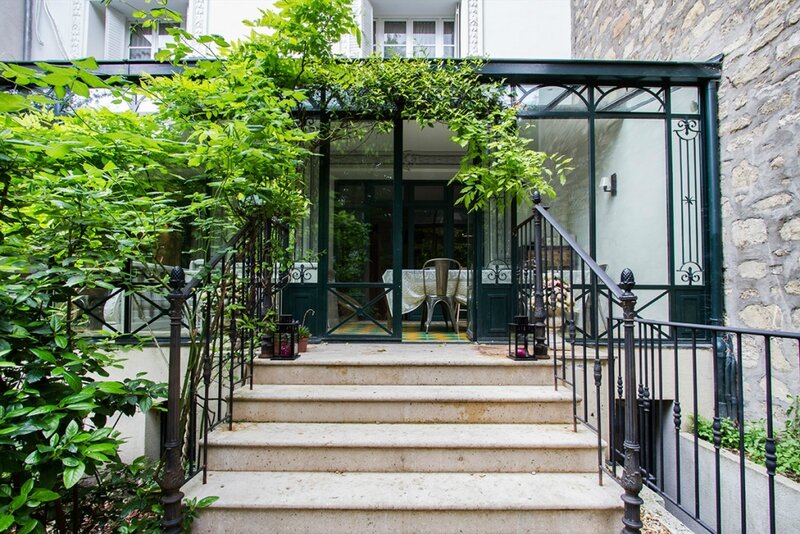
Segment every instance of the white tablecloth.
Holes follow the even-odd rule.
[[[410,313],[419,307],[425,301],[425,295],[423,289],[423,270],[403,270],[401,282],[402,286],[402,314]],[[455,300],[466,306],[468,298],[468,273],[465,269],[460,271],[460,276],[458,270],[450,270],[448,280],[448,294],[455,292]],[[430,291],[435,290],[435,275],[433,271],[429,271],[425,276],[425,284]],[[384,283],[391,284],[393,280],[393,270],[386,270],[382,277]],[[391,300],[391,292],[387,296],[390,313],[392,309]]]

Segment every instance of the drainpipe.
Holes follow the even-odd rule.
[[[706,172],[708,179],[708,190],[709,264],[708,276],[710,295],[710,325],[722,325],[724,314],[723,254],[722,231],[719,142],[718,121],[718,82],[713,80],[706,83],[704,89],[705,113],[704,117],[706,134],[705,138]],[[717,369],[716,397],[720,416],[735,418],[738,411],[736,407],[736,363],[733,355],[722,336],[714,336],[714,351]]]
[[[33,7],[32,5],[34,0],[24,0],[24,10],[23,33],[23,42],[22,61],[31,61],[33,16],[32,15]]]

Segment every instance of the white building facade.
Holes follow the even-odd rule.
[[[570,57],[571,45],[570,0],[353,0],[353,11],[361,28],[362,38],[349,37],[338,43],[336,51],[348,57],[363,57],[370,54],[439,57],[479,56],[514,59],[562,59]],[[158,2],[141,0],[112,0],[107,4],[100,0],[4,0],[4,30],[0,39],[0,58],[11,61],[64,60],[90,56],[102,61],[147,60],[171,38],[166,30],[174,23],[164,23],[155,28],[141,28],[134,13],[160,7]],[[228,39],[242,39],[252,30],[241,21],[258,18],[259,10],[272,8],[275,0],[168,0],[167,7],[183,16],[181,27],[194,34],[218,34]]]

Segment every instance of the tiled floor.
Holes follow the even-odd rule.
[[[459,324],[459,334],[457,334],[451,329],[446,329],[444,323],[436,323],[432,324],[428,333],[421,330],[418,322],[414,321],[404,321],[403,328],[402,340],[412,342],[469,342],[465,332],[466,324]],[[381,329],[371,322],[365,321],[356,323],[349,322],[336,329],[335,335],[386,335],[386,332]]]

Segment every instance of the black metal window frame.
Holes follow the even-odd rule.
[[[712,275],[705,272],[702,284],[698,278],[698,271],[709,271],[711,237],[709,233],[709,217],[719,217],[720,206],[711,205],[707,191],[717,176],[711,176],[706,160],[704,138],[713,135],[705,130],[707,111],[702,104],[703,85],[700,81],[673,83],[668,80],[655,83],[645,80],[592,80],[581,83],[577,80],[559,84],[557,78],[517,77],[515,83],[508,83],[510,104],[520,107],[518,117],[524,120],[582,119],[588,121],[589,203],[589,252],[593,258],[597,258],[597,195],[598,175],[596,167],[597,145],[595,126],[597,120],[615,118],[630,120],[662,120],[665,128],[664,145],[666,167],[665,174],[667,182],[665,198],[667,218],[665,225],[668,266],[667,284],[640,284],[637,289],[650,293],[649,299],[640,294],[639,310],[645,310],[664,298],[668,299],[670,320],[682,320],[675,303],[677,294],[688,287],[702,299],[704,307],[700,322],[707,323],[714,314],[710,306],[710,285],[704,282]],[[675,242],[684,240],[686,236],[677,236],[675,230],[676,218],[674,200],[676,181],[682,182],[684,177],[673,166],[674,137],[677,130],[688,128],[700,138],[696,143],[695,192],[701,192],[700,203],[696,203],[696,197],[691,200],[696,208],[694,229],[701,229],[697,235],[698,247],[690,248],[695,254],[677,263]],[[619,103],[603,104],[604,98],[621,89],[632,91],[617,100],[631,99],[643,93],[658,102],[661,111],[606,111]],[[699,102],[695,113],[677,113],[672,111],[671,91],[685,87],[696,89]],[[524,100],[541,88],[560,88],[563,92],[540,110],[528,111],[523,106]],[[585,110],[560,110],[558,105],[568,96],[573,96],[585,106]],[[676,282],[679,276],[689,283],[683,284]]]

